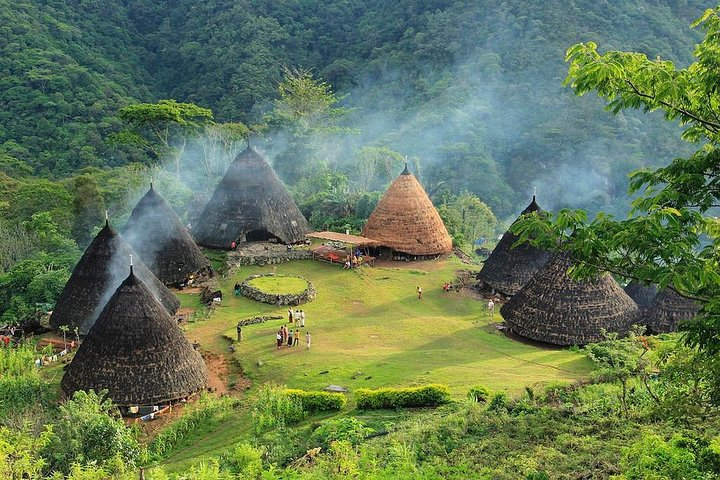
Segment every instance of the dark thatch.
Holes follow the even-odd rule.
[[[275,240],[288,244],[304,242],[306,234],[310,232],[309,225],[289,194],[266,160],[252,148],[248,147],[233,161],[195,225],[193,234],[198,244],[213,248],[229,249],[232,241],[239,242],[261,240]]]
[[[501,313],[508,327],[514,332],[529,339],[562,346],[582,345],[603,340],[602,330],[613,332],[624,332],[637,317],[639,310],[634,301],[628,296],[611,276],[603,275],[593,281],[574,281],[566,273],[573,263],[567,254],[556,254],[528,283],[501,308]]]
[[[644,282],[637,280],[632,280],[623,290],[637,303],[640,308],[644,308],[650,306],[658,293],[657,286],[654,284]]]
[[[370,216],[362,232],[362,236],[375,240],[382,246],[410,255],[429,256],[447,253],[452,250],[452,241],[440,216],[418,180],[408,171],[407,166],[401,174],[389,187]]]
[[[122,282],[101,313],[66,370],[60,385],[67,396],[72,395],[75,391],[93,389],[97,391],[107,388],[109,397],[120,406],[155,405],[179,400],[205,388],[208,380],[207,370],[202,358],[186,338],[173,319],[144,284],[131,271],[130,275]]]
[[[484,263],[482,268],[477,276],[480,286],[486,288],[494,290],[505,295],[511,296],[515,294],[531,279],[534,274],[548,262],[551,256],[549,252],[525,243],[512,248],[518,238],[509,229],[503,236],[491,254]],[[531,203],[521,212],[520,216],[543,211],[536,202],[535,194]]]
[[[210,263],[203,255],[186,229],[181,223],[174,210],[151,185],[150,189],[142,198],[135,207],[123,230],[123,236],[159,280],[168,285],[176,285],[184,283],[190,275],[210,268]]]
[[[674,289],[667,287],[657,294],[651,305],[644,310],[638,322],[645,325],[650,333],[667,333],[677,330],[678,322],[694,318],[698,313],[700,309],[700,305],[693,300],[681,295]]]
[[[130,254],[134,255],[135,273],[144,281],[170,314],[174,314],[179,307],[179,301],[152,273],[137,256],[121,236],[107,223],[87,248],[74,270],[56,304],[50,319],[50,325],[56,329],[65,324],[73,329],[77,326],[81,335],[87,334],[110,297],[123,279],[127,270]]]

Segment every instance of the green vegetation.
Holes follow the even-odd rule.
[[[445,385],[426,385],[428,386],[401,388],[383,388],[375,390],[365,389],[358,389],[355,393],[356,403],[358,409],[379,409],[438,406],[448,402],[450,398],[450,389]]]
[[[264,293],[273,294],[280,294],[284,295],[301,293],[308,288],[308,284],[305,279],[294,276],[282,276],[275,275],[271,276],[264,276],[252,279],[246,283]]]

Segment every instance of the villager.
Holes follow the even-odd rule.
[[[237,246],[237,244],[234,239],[230,244],[231,250],[236,250]]]
[[[302,309],[300,312],[300,327],[303,328],[305,327],[305,313]]]
[[[283,330],[281,327],[280,330],[277,332],[276,337],[277,348],[279,348],[282,346],[283,336]]]
[[[306,333],[306,348],[309,350],[311,346],[311,336],[308,330]]]
[[[494,312],[495,304],[492,299],[490,299],[487,305],[488,313],[491,317],[494,316]]]
[[[283,341],[287,341],[288,335],[288,330],[287,326],[283,326]]]
[[[278,308],[281,304],[281,297],[280,295],[276,295],[276,301]]]
[[[421,300],[422,298],[422,289],[419,285],[417,288],[418,300]]]
[[[239,283],[236,283],[234,286],[234,292],[236,296],[239,296],[240,294],[240,289],[241,287]]]
[[[289,307],[288,310],[288,323],[293,323],[294,312],[293,311],[292,307]]]
[[[289,330],[287,342],[288,347],[289,346],[293,346],[294,338],[294,334],[293,330]]]
[[[297,329],[295,330],[294,341],[293,346],[297,346],[299,342],[299,335],[300,337],[299,330]]]
[[[240,324],[239,321],[236,327],[237,335],[237,340],[239,343],[242,339],[242,329]]]
[[[294,316],[294,324],[296,328],[299,327],[300,323],[301,313],[299,313],[303,311],[298,311],[300,312],[295,315]]]

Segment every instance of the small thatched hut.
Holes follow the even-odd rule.
[[[189,276],[198,272],[210,270],[210,264],[197,246],[185,227],[181,223],[174,210],[151,185],[149,190],[142,198],[135,207],[123,230],[123,236],[157,278],[167,285],[177,285],[185,283]]]
[[[678,322],[694,318],[698,313],[700,309],[700,305],[693,300],[683,296],[672,288],[667,287],[656,295],[651,305],[644,310],[638,322],[645,325],[650,333],[667,333],[677,330]]]
[[[492,253],[485,261],[481,270],[477,276],[480,288],[494,291],[506,295],[511,296],[515,294],[531,279],[534,274],[548,262],[551,256],[549,252],[525,243],[512,248],[519,238],[508,229],[504,234]],[[531,203],[521,212],[520,216],[543,211],[537,204],[534,194]]]
[[[572,263],[570,257],[562,253],[556,255],[528,281],[526,285],[503,306],[500,311],[509,329],[522,336],[534,340],[562,346],[581,345],[602,340],[602,330],[613,332],[624,332],[636,318],[639,312],[638,307],[610,275],[603,275],[594,281],[574,281],[566,274]]]
[[[232,242],[275,241],[287,244],[304,242],[306,234],[310,232],[309,225],[288,192],[265,159],[253,149],[249,147],[235,158],[197,221],[192,233],[198,244],[213,248],[229,249]]]
[[[380,253],[384,256],[399,254],[404,257],[430,257],[450,252],[452,248],[452,240],[440,216],[418,180],[409,172],[406,164],[405,168],[400,175],[389,187],[370,216],[362,232],[363,236],[377,241],[380,246],[385,247],[385,251],[381,248]]]
[[[81,335],[87,334],[118,285],[122,282],[130,255],[135,255],[135,273],[144,281],[170,314],[175,314],[180,304],[176,297],[154,276],[117,232],[107,222],[85,251],[64,288],[56,304],[50,319],[50,324],[54,329],[67,324],[72,330],[77,326]]]
[[[208,381],[208,373],[202,358],[186,338],[173,319],[139,278],[131,272],[121,284],[110,299],[67,368],[60,385],[67,396],[71,396],[75,391],[93,389],[97,391],[107,389],[109,397],[119,406],[130,406],[157,405],[182,399],[205,388]]]
[[[637,303],[640,308],[645,308],[651,305],[658,292],[656,284],[648,283],[638,280],[631,280],[623,290]]]

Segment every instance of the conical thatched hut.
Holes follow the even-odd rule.
[[[640,308],[644,308],[650,306],[658,293],[657,286],[654,284],[644,282],[637,280],[632,280],[623,290],[637,303]]]
[[[135,207],[123,230],[123,236],[148,267],[159,280],[168,285],[177,285],[185,283],[189,276],[201,271],[209,271],[210,263],[203,255],[186,229],[181,223],[174,210],[156,191],[151,185],[149,190],[142,198]]]
[[[68,397],[75,391],[93,389],[97,391],[107,388],[109,397],[119,406],[156,405],[179,400],[205,388],[208,380],[207,370],[202,358],[185,337],[173,319],[139,278],[131,272],[117,289],[101,313],[66,370],[60,386]]]
[[[700,305],[693,300],[681,295],[675,290],[669,287],[667,287],[657,294],[651,305],[644,310],[638,322],[645,325],[650,333],[667,333],[677,330],[678,322],[694,318],[698,313],[700,309]]]
[[[230,249],[231,242],[260,241],[276,241],[289,244],[305,241],[305,235],[311,231],[306,220],[266,160],[252,148],[247,147],[232,163],[193,228],[193,234],[198,244],[213,248]]]
[[[133,250],[107,222],[87,248],[74,270],[56,304],[50,319],[50,325],[56,329],[63,325],[68,325],[71,329],[78,327],[80,335],[87,334],[110,297],[124,278],[130,255],[134,255]],[[171,315],[179,308],[179,301],[152,273],[138,258],[134,266],[137,276],[144,281]]]
[[[370,216],[362,232],[362,236],[378,241],[379,245],[396,253],[419,257],[429,257],[450,252],[452,248],[452,240],[441,218],[420,183],[408,170],[407,164],[402,173],[389,187]]]
[[[482,268],[477,277],[481,288],[495,291],[505,295],[511,296],[515,294],[531,279],[534,274],[548,262],[551,256],[549,252],[525,243],[512,248],[518,238],[509,229],[503,236],[491,254],[484,263]],[[534,194],[531,203],[521,212],[520,216],[536,212],[543,212],[536,202]]]
[[[624,332],[640,313],[637,306],[610,275],[603,275],[594,281],[575,281],[568,276],[567,271],[572,264],[570,257],[565,254],[556,254],[528,283],[501,308],[501,313],[509,329],[522,336],[534,340],[564,346],[585,344],[602,340],[602,330],[613,332]]]

